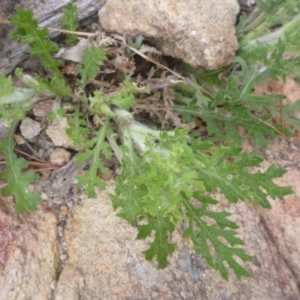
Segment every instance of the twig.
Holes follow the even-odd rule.
[[[55,165],[48,163],[45,164],[45,163],[36,162],[32,161],[28,161],[28,164],[31,166],[45,166],[47,167],[48,165],[48,169],[52,169],[56,170],[54,169],[59,169],[59,167]]]
[[[63,33],[74,34],[74,35],[90,37],[95,36],[98,34],[96,33],[91,33],[75,31],[68,30],[64,29],[60,29],[56,28],[47,27],[48,30],[55,31]]]
[[[283,133],[275,127],[263,120],[254,116],[253,117],[253,118],[260,122],[261,122],[273,129],[275,131],[286,140],[287,143],[290,144],[290,140],[286,137],[284,133]]]
[[[17,152],[22,154],[34,160],[38,161],[42,163],[46,163],[48,162],[43,159],[42,158],[33,156],[29,154],[28,153],[16,148],[15,147],[15,151],[17,151]],[[33,150],[30,148],[29,146],[30,150]],[[35,152],[34,154],[36,154]]]

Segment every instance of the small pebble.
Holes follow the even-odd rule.
[[[73,141],[70,139],[66,132],[68,128],[68,122],[66,117],[64,117],[58,122],[50,122],[48,125],[47,129],[45,130],[47,135],[51,139],[55,146],[60,147],[73,149],[77,149],[74,145]]]
[[[65,149],[63,148],[55,148],[50,155],[50,162],[54,165],[58,166],[62,166],[66,164],[70,161],[71,155],[71,153]]]
[[[52,107],[54,103],[54,101],[52,100],[46,100],[38,102],[33,105],[33,113],[35,117],[45,117],[50,113],[52,112]]]
[[[41,124],[28,117],[25,117],[22,121],[20,127],[21,132],[23,137],[26,139],[30,140],[35,137],[39,134],[42,128]]]

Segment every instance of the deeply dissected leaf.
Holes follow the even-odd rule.
[[[68,3],[64,9],[62,11],[64,15],[64,16],[61,21],[62,25],[64,25],[65,28],[71,31],[75,31],[77,30],[79,26],[77,23],[78,15],[77,11],[77,7],[73,4],[72,3]],[[77,38],[75,35],[69,34],[68,33],[66,42],[69,44],[73,44],[76,43],[77,39]]]
[[[139,175],[139,171],[138,167],[140,162],[140,158],[130,149],[124,151],[122,162],[122,171],[120,175],[116,178],[116,188],[115,193],[110,195],[114,209],[121,207],[122,208],[118,215],[120,217],[128,221],[128,223],[134,226],[138,217],[142,215],[143,211],[139,203],[142,198],[145,194],[145,190],[141,188],[136,190],[134,183],[131,181]]]
[[[91,96],[90,99],[91,107],[95,113],[96,112],[99,115],[105,115],[109,117],[114,117],[114,114],[110,108],[111,97],[102,94],[98,91],[95,91],[94,96]]]
[[[95,78],[105,59],[105,50],[95,47],[87,48],[84,54],[82,65],[78,65],[80,89],[76,91],[76,100],[83,102],[84,114],[79,111],[80,103],[76,104],[75,112],[70,115],[68,134],[82,150],[77,155],[77,164],[87,160],[91,161],[89,169],[78,179],[78,186],[86,188],[87,197],[95,197],[95,187],[106,187],[98,174],[108,172],[103,159],[111,158],[111,147],[122,164],[121,174],[117,177],[115,194],[111,196],[114,209],[120,208],[117,215],[138,228],[138,239],[150,239],[149,249],[144,252],[147,260],[157,259],[159,269],[166,267],[176,245],[172,241],[172,234],[178,222],[187,225],[183,235],[191,239],[198,255],[203,255],[209,265],[219,271],[224,278],[228,279],[229,269],[233,270],[238,278],[250,275],[241,263],[253,260],[241,247],[244,242],[237,237],[237,224],[229,220],[230,213],[211,209],[219,203],[208,195],[214,192],[222,193],[230,202],[247,201],[270,209],[269,197],[283,196],[293,192],[289,187],[279,187],[273,182],[274,178],[283,176],[285,170],[272,166],[263,173],[257,169],[263,159],[243,152],[240,146],[243,139],[252,137],[257,146],[267,146],[265,135],[273,136],[279,132],[272,123],[275,116],[283,116],[294,125],[299,123],[294,110],[299,109],[299,103],[288,105],[281,110],[277,104],[281,99],[276,95],[254,96],[254,84],[268,77],[275,78],[284,77],[291,72],[299,77],[299,29],[300,17],[297,10],[300,6],[292,1],[269,1],[257,0],[258,6],[248,19],[244,17],[238,29],[240,48],[231,65],[215,71],[197,70],[182,63],[178,69],[190,78],[183,79],[180,75],[180,85],[173,87],[177,80],[170,79],[162,72],[151,69],[145,81],[139,73],[135,79],[135,61],[125,52],[126,38],[118,36],[124,47],[115,52],[116,56],[108,62],[119,72],[116,76],[117,84],[109,89],[94,90],[88,96],[90,86],[85,89],[91,78]],[[17,17],[12,18],[12,24],[18,26],[13,35],[30,44],[32,54],[38,54],[42,59],[42,63],[52,74],[52,79],[36,77],[34,81],[27,81],[34,93],[49,91],[57,96],[50,118],[58,118],[66,112],[60,105],[63,97],[68,97],[74,93],[66,86],[57,60],[53,59],[51,53],[57,45],[45,39],[48,33],[47,29],[38,29],[37,21],[33,19],[32,12],[17,8]],[[25,160],[16,158],[13,152],[14,144],[11,135],[0,143],[0,151],[4,152],[7,159],[6,168],[0,177],[9,183],[2,190],[4,194],[14,194],[17,199],[17,211],[34,210],[39,197],[28,191],[28,184],[37,178],[33,172],[20,173],[28,166]],[[0,117],[12,120],[23,115],[24,105],[18,111],[15,105],[20,91],[12,86],[10,78],[5,79],[0,75],[0,105],[2,100]],[[152,116],[152,112],[149,107],[159,110],[160,124],[169,126],[170,131],[161,132],[135,121],[133,116],[124,108],[139,112],[138,103]],[[62,22],[67,29],[76,30],[76,7],[69,3],[63,11],[64,15]],[[89,114],[105,124],[92,135],[84,118]],[[140,50],[134,53],[160,55],[156,49],[142,44],[142,38],[136,37]],[[197,128],[191,134],[186,130],[172,129],[182,123],[195,122]],[[205,121],[209,138],[206,142],[199,139],[197,130]],[[150,94],[149,99],[141,98],[135,103],[135,97],[140,97],[144,93]],[[152,93],[150,89],[155,87],[157,94],[150,100]],[[239,132],[241,126],[246,133],[243,137]],[[174,123],[166,122],[172,114]],[[26,75],[16,71],[23,80]],[[251,25],[259,24],[259,31]],[[114,40],[113,48],[119,43]]]
[[[70,87],[66,85],[62,74],[59,68],[60,62],[52,57],[52,52],[59,49],[56,44],[47,39],[48,33],[48,28],[39,29],[37,20],[34,19],[32,11],[28,10],[24,10],[20,7],[16,8],[17,15],[11,18],[11,24],[12,24],[18,27],[13,31],[11,36],[14,38],[20,38],[22,43],[27,43],[31,46],[30,49],[30,53],[33,55],[37,55],[41,57],[41,61],[43,65],[46,69],[50,71],[53,76],[52,81],[44,80],[41,85],[43,86],[47,86],[47,89],[54,92],[58,95],[63,96],[70,95],[71,91]]]
[[[99,66],[101,66],[106,57],[105,54],[105,50],[101,48],[94,47],[90,47],[85,49],[83,57],[82,63],[83,64],[78,66],[78,70],[81,76],[80,84],[84,85],[87,84],[89,79],[95,77],[99,69]]]
[[[68,119],[68,123],[69,127],[66,132],[67,132],[68,136],[71,138],[74,143],[74,145],[80,148],[85,148],[87,144],[87,142],[89,131],[87,127],[85,126],[87,125],[85,121],[82,117],[82,113],[79,110],[79,104],[76,104],[74,114],[73,112],[72,118]]]
[[[200,99],[190,99],[188,103],[182,103],[182,91],[178,90],[178,100],[183,104],[174,106],[174,110],[183,114],[200,117],[206,122],[208,132],[213,140],[217,141],[224,140],[228,143],[232,143],[241,144],[242,140],[253,136],[255,145],[261,147],[266,147],[267,143],[265,135],[274,136],[278,134],[271,124],[272,120],[272,116],[266,108],[271,107],[280,100],[278,96],[270,95],[260,96],[254,95],[254,83],[262,80],[273,73],[269,70],[262,73],[257,66],[249,65],[242,58],[235,58],[235,61],[240,65],[241,70],[234,73],[227,79],[226,87],[217,91],[214,98],[207,102]],[[242,127],[247,133],[243,139],[239,132],[237,127]],[[252,114],[255,110],[256,115]]]
[[[98,91],[95,91],[94,96],[89,97],[91,107],[93,111],[100,115],[104,114],[110,117],[114,117],[115,115],[113,111],[111,110],[111,106],[114,105],[122,109],[127,109],[133,106],[135,102],[135,98],[134,93],[146,93],[150,92],[146,89],[141,91],[138,89],[130,82],[128,77],[123,81],[124,86],[115,93],[107,94],[103,94]]]
[[[231,214],[224,212],[214,212],[207,209],[209,204],[216,204],[216,201],[210,198],[195,192],[193,196],[203,205],[199,208],[195,208],[187,199],[183,202],[185,206],[189,220],[189,226],[184,232],[183,236],[190,237],[194,244],[196,249],[196,254],[201,254],[205,256],[208,265],[220,271],[221,274],[224,279],[228,279],[228,272],[224,264],[225,260],[229,267],[234,270],[236,275],[239,280],[242,276],[249,277],[250,273],[241,266],[235,259],[237,257],[244,261],[253,261],[253,258],[245,253],[243,249],[235,247],[237,245],[244,245],[243,241],[236,237],[237,232],[228,228],[236,229],[237,225],[226,218]],[[216,222],[210,226],[202,217],[208,217]],[[213,257],[210,245],[214,248],[215,257]],[[222,241],[224,239],[226,243]]]
[[[160,269],[167,267],[169,264],[167,257],[171,255],[175,251],[176,244],[170,242],[170,236],[173,231],[175,227],[173,222],[170,222],[169,218],[165,218],[158,216],[154,219],[149,219],[147,225],[138,225],[138,232],[137,239],[146,239],[147,237],[151,237],[152,231],[156,232],[155,233],[153,242],[150,243],[150,248],[144,252],[146,260],[150,261],[156,258],[158,264],[157,268]]]
[[[144,90],[139,89],[130,82],[130,78],[128,77],[127,76],[123,82],[124,87],[118,90],[116,94],[111,96],[111,98],[110,103],[115,105],[122,109],[126,109],[131,108],[134,104],[135,103],[135,99],[134,94],[141,93],[150,93],[150,91],[146,89],[142,89]]]
[[[0,94],[0,103],[2,104],[4,99],[8,96],[9,96],[15,91],[15,87],[12,84],[12,82],[11,75],[7,77],[4,77],[4,75],[0,73],[0,87],[1,85]]]
[[[70,87],[65,85],[67,84],[65,82],[62,78],[61,80],[60,74],[56,73],[50,81],[49,84],[49,90],[59,96],[64,97],[70,97],[73,93]]]
[[[124,129],[124,141],[128,148],[123,157],[123,166],[122,173],[117,179],[116,194],[111,196],[115,209],[121,207],[119,215],[131,224],[138,224],[139,233],[138,238],[150,237],[153,230],[155,240],[150,244],[150,248],[145,252],[146,259],[157,258],[159,267],[167,266],[167,256],[173,252],[174,246],[169,239],[176,224],[183,221],[187,217],[189,221],[189,226],[184,233],[191,238],[196,248],[196,253],[204,255],[209,265],[219,270],[224,279],[228,277],[228,271],[225,266],[224,261],[233,269],[237,277],[249,276],[249,272],[234,258],[238,257],[244,261],[251,261],[252,259],[243,249],[235,247],[244,243],[235,237],[237,225],[226,218],[230,215],[225,212],[216,212],[208,210],[208,205],[218,204],[215,200],[204,194],[220,191],[230,202],[244,201],[248,200],[266,207],[271,207],[266,197],[269,195],[273,197],[291,194],[291,189],[275,185],[272,180],[283,175],[283,170],[272,166],[264,173],[258,172],[254,173],[251,168],[260,166],[261,158],[245,153],[241,153],[241,148],[237,147],[230,148],[220,147],[208,155],[209,145],[197,139],[190,145],[186,130],[176,130],[173,135],[162,133],[158,136],[150,129],[128,122]],[[146,151],[143,152],[141,159],[133,153],[129,156],[132,141],[142,149],[145,142]],[[192,198],[198,200],[202,205],[199,209],[191,203]],[[136,133],[148,132],[148,139],[144,140]],[[207,224],[203,216],[209,217],[215,224]],[[146,221],[148,225],[139,225],[139,221]],[[214,246],[214,252],[210,249],[210,245]],[[161,241],[167,244],[162,248]],[[174,227],[166,226],[171,222]],[[228,242],[223,242],[220,237]],[[215,253],[215,259],[211,253]]]
[[[300,128],[300,121],[299,117],[300,105],[300,99],[294,103],[288,104],[284,107],[284,112],[283,110],[284,115],[284,119],[288,124],[292,124],[295,128],[299,130]]]
[[[37,210],[36,205],[41,199],[39,195],[31,192],[29,189],[29,184],[35,182],[38,178],[37,174],[32,171],[25,171],[28,165],[24,158],[17,158],[14,153],[14,149],[15,143],[13,139],[13,127],[11,127],[4,140],[0,142],[0,152],[3,152],[5,154],[6,162],[5,169],[0,175],[0,180],[4,181],[8,184],[3,188],[1,190],[1,195],[14,195],[16,199],[16,211],[20,213],[26,210],[33,211]]]
[[[105,141],[105,137],[107,133],[109,120],[107,119],[105,123],[97,133],[95,138],[88,143],[89,146],[93,145],[91,149],[87,149],[82,153],[78,153],[77,156],[76,163],[80,164],[87,160],[87,159],[91,158],[90,168],[86,171],[85,171],[84,175],[78,177],[78,186],[81,187],[86,184],[85,192],[89,198],[95,198],[96,194],[95,191],[95,187],[100,187],[98,188],[105,189],[105,185],[103,181],[99,178],[98,170],[105,174],[109,171],[104,165],[101,159],[101,153],[107,158],[111,158],[110,145]]]
[[[12,36],[14,38],[20,38],[22,43],[27,43],[31,45],[30,53],[33,54],[38,55],[42,58],[42,62],[45,67],[49,70],[57,74],[61,74],[58,68],[59,64],[59,61],[54,59],[51,54],[52,50],[57,49],[57,45],[47,39],[48,33],[48,28],[38,29],[38,22],[33,18],[33,14],[31,10],[25,10],[20,7],[16,8],[17,15],[11,18],[11,24],[18,27],[13,31]]]
[[[282,168],[278,168],[274,165],[272,165],[262,174],[260,170],[255,173],[246,172],[245,169],[249,167],[249,165],[253,166],[253,159],[257,161],[262,161],[261,157],[254,157],[250,160],[247,154],[244,153],[238,163],[241,169],[240,171],[240,175],[248,186],[251,191],[251,196],[248,200],[252,201],[254,204],[258,204],[265,208],[272,208],[267,198],[268,195],[274,199],[279,196],[285,196],[293,193],[291,187],[281,187],[276,184],[272,181],[274,178],[278,178],[283,176],[286,172],[286,170]]]
[[[241,153],[241,148],[234,148],[228,149],[221,147],[209,158],[202,154],[199,154],[199,159],[203,164],[198,170],[198,175],[203,181],[208,192],[212,192],[218,189],[224,194],[229,201],[234,202],[247,200],[260,205],[265,208],[269,208],[271,207],[267,197],[269,194],[274,200],[276,196],[283,196],[293,193],[290,187],[280,187],[273,183],[272,180],[277,177],[282,177],[286,171],[282,168],[278,168],[273,165],[270,167],[263,173],[259,171],[251,173],[249,168],[258,167],[262,159],[259,157],[245,153]],[[235,158],[234,162],[229,163],[231,157]]]

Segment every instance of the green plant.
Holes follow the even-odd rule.
[[[64,15],[63,19],[61,21],[62,25],[67,29],[71,31],[75,31],[77,30],[79,26],[77,23],[78,14],[77,13],[77,8],[74,4],[70,3],[69,2],[63,10],[62,8],[62,11]],[[67,37],[66,42],[69,44],[75,44],[77,41],[77,36],[76,36],[72,34],[67,34]]]
[[[78,179],[80,187],[84,186],[89,197],[95,197],[95,187],[106,188],[97,173],[109,171],[101,158],[109,159],[114,154],[122,165],[122,172],[116,179],[115,193],[111,197],[113,207],[119,210],[118,215],[138,229],[137,239],[153,239],[144,255],[148,261],[156,258],[159,268],[165,268],[169,263],[167,257],[172,254],[176,246],[172,241],[172,234],[179,223],[187,224],[183,236],[192,239],[197,254],[204,255],[208,264],[220,272],[224,279],[228,279],[228,270],[224,263],[233,270],[238,278],[251,275],[235,258],[239,257],[243,261],[252,261],[251,257],[240,247],[244,242],[236,237],[238,225],[227,218],[231,215],[225,211],[216,212],[212,207],[219,203],[211,195],[215,192],[221,193],[231,202],[248,201],[266,208],[271,208],[268,197],[274,198],[292,193],[290,187],[279,187],[271,181],[283,175],[286,171],[273,165],[263,173],[255,170],[263,160],[253,153],[243,153],[240,143],[251,136],[257,146],[266,146],[265,135],[274,136],[279,133],[287,139],[288,131],[282,131],[281,124],[272,123],[273,117],[284,116],[286,124],[299,126],[299,121],[288,114],[294,109],[299,109],[300,101],[292,105],[276,106],[281,100],[279,96],[273,95],[258,96],[253,94],[254,83],[268,77],[277,78],[292,73],[298,76],[295,66],[299,67],[298,30],[299,16],[295,16],[294,1],[258,1],[259,5],[248,18],[243,17],[238,29],[238,35],[241,46],[231,65],[220,70],[201,72],[185,64],[180,66],[184,76],[157,69],[151,70],[147,80],[134,76],[132,57],[134,53],[155,55],[159,52],[140,44],[138,51],[126,45],[126,41],[120,37],[104,37],[100,44],[122,45],[109,57],[115,57],[115,61],[107,62],[104,49],[90,46],[85,51],[81,64],[78,68],[80,77],[72,91],[67,84],[56,60],[52,58],[53,43],[45,40],[47,29],[38,29],[31,12],[17,9],[17,16],[12,19],[12,23],[17,26],[14,36],[31,45],[31,53],[40,55],[44,66],[49,72],[50,79],[29,78],[18,69],[17,74],[30,88],[21,90],[12,86],[11,77],[0,76],[0,82],[5,88],[0,91],[1,118],[9,124],[17,119],[22,118],[39,93],[51,93],[56,96],[57,110],[53,111],[59,115],[60,103],[67,96],[72,98],[75,104],[75,112],[68,117],[71,128],[68,133],[76,145],[82,149],[76,156],[78,164],[91,160],[90,168]],[[26,165],[13,157],[12,129],[6,139],[0,143],[0,150],[5,153],[7,160],[5,172],[1,174],[1,180],[9,182],[3,194],[15,194],[17,201],[17,211],[34,210],[38,197],[29,198],[24,194],[29,183],[38,179],[28,172],[21,182],[13,180],[13,174],[19,174]],[[117,84],[110,86],[106,92],[95,90],[89,93],[87,87],[97,75],[99,68],[107,65],[115,68]],[[149,126],[137,121],[133,111],[138,115],[141,110],[161,121],[156,123],[152,117]],[[207,125],[207,139],[201,138],[192,125],[200,120]],[[69,24],[76,21],[74,6],[68,6],[65,12],[69,28],[76,28]],[[87,126],[88,117],[94,117],[94,127]],[[242,137],[238,132],[237,127],[244,127],[246,134]],[[266,31],[275,26],[279,28],[270,34]],[[279,10],[280,18],[274,18]],[[221,83],[220,74],[226,83]],[[152,95],[158,95],[155,101]],[[14,191],[15,185],[19,192]]]
[[[34,193],[29,190],[29,184],[37,180],[38,176],[32,171],[26,172],[25,174],[22,172],[28,165],[27,161],[23,158],[19,158],[17,159],[14,153],[14,149],[15,143],[13,139],[13,130],[14,126],[12,126],[6,137],[0,144],[0,151],[4,153],[6,158],[6,167],[3,173],[0,174],[0,180],[4,180],[7,181],[7,185],[0,191],[4,195],[13,195],[17,198],[16,205],[16,212],[22,212],[25,210],[30,210],[28,211],[36,210],[36,204],[41,200],[40,196]]]

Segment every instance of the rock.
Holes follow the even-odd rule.
[[[108,194],[113,192],[113,184],[109,182],[107,190],[98,192],[98,199],[85,199],[80,206],[75,206],[65,231],[69,257],[59,279],[55,293],[55,300],[72,299],[79,299],[77,295],[81,295],[81,299],[237,299],[241,300],[256,299],[276,300],[287,299],[298,299],[300,295],[297,289],[296,279],[288,266],[277,251],[276,245],[271,242],[263,227],[258,220],[255,208],[250,204],[242,203],[230,205],[224,199],[219,197],[220,203],[234,214],[231,219],[241,225],[240,236],[245,242],[247,251],[255,257],[255,262],[246,264],[246,268],[252,273],[252,277],[238,281],[231,272],[228,282],[223,280],[219,273],[209,268],[202,257],[194,255],[193,248],[190,240],[182,238],[179,233],[183,230],[179,228],[173,235],[173,241],[177,243],[177,247],[170,261],[170,265],[165,269],[157,271],[155,263],[146,261],[142,252],[149,247],[142,240],[135,240],[136,230],[121,219],[117,217],[112,207]],[[298,252],[294,249],[295,258]]]
[[[57,231],[55,216],[45,209],[40,209],[34,214],[17,215],[13,212],[12,201],[0,199],[0,300],[25,299],[161,299],[212,299],[267,300],[300,299],[299,287],[300,277],[299,248],[300,209],[299,198],[299,153],[281,140],[271,142],[266,153],[267,161],[262,164],[262,171],[275,162],[289,170],[280,181],[283,185],[292,185],[296,194],[272,202],[273,209],[267,210],[242,202],[230,204],[221,195],[214,195],[219,201],[219,209],[224,209],[232,213],[231,220],[237,222],[240,227],[238,236],[245,241],[245,248],[250,255],[254,256],[254,263],[243,264],[252,274],[252,278],[243,278],[239,282],[231,271],[229,281],[224,281],[219,273],[208,267],[203,257],[194,255],[193,247],[189,239],[183,239],[180,235],[183,229],[179,226],[171,239],[178,244],[167,269],[157,270],[155,263],[146,261],[142,252],[148,248],[147,244],[140,240],[135,240],[136,230],[125,221],[117,217],[114,211],[108,194],[113,193],[114,185],[113,181],[107,183],[107,191],[97,191],[97,199],[85,199],[75,206],[68,218],[64,233],[66,240],[67,258],[59,277],[58,254],[54,241]],[[64,173],[56,174],[64,187],[72,172],[68,167]],[[297,145],[300,139],[297,135],[292,142]],[[250,145],[244,150],[251,151]]]
[[[88,164],[90,163],[91,159],[87,159],[84,163],[79,165],[75,163],[76,157],[73,157],[71,161],[62,167],[52,172],[50,178],[43,180],[38,181],[35,185],[35,191],[39,193],[45,193],[47,201],[50,207],[55,208],[63,204],[71,207],[74,203],[78,203],[82,196],[82,192],[76,185],[77,181],[77,177]]]
[[[240,6],[249,7],[256,5],[256,1],[254,0],[238,0],[240,5]]]
[[[216,69],[229,64],[231,59],[238,47],[234,26],[239,8],[237,1],[233,0],[228,1],[210,0],[203,1],[195,0],[167,0],[163,1],[149,0],[110,0],[99,10],[99,19],[102,26],[105,31],[117,33],[132,37],[136,36],[140,34],[155,45],[165,55],[172,56],[178,58],[195,67],[202,67],[206,69]]]
[[[55,165],[58,166],[62,166],[66,164],[70,161],[71,153],[65,149],[63,148],[56,148],[51,152],[50,157],[50,162]]]
[[[30,140],[35,137],[39,134],[42,128],[41,124],[28,117],[25,117],[22,121],[20,127],[21,132],[24,138]]]
[[[288,172],[281,178],[274,180],[280,186],[288,185],[292,186],[294,194],[286,196],[283,198],[271,202],[272,208],[273,209],[267,210],[257,207],[256,211],[260,218],[261,222],[261,226],[263,226],[270,239],[276,246],[277,254],[281,259],[291,270],[300,291],[300,212],[300,206],[299,197],[300,193],[299,176],[299,171],[300,149],[295,146],[300,144],[300,136],[289,139],[291,142],[288,146],[285,141],[273,141],[270,143],[266,152],[267,160],[262,163],[262,168],[267,169],[271,164],[275,164],[280,167],[287,168]]]
[[[53,104],[54,104],[54,100],[43,100],[45,101],[40,101],[33,104],[32,107],[33,113],[35,117],[45,117],[49,114],[51,113]]]
[[[38,211],[34,213],[25,212],[22,214],[17,214],[14,209],[14,202],[12,197],[4,198],[0,197],[0,300],[12,300],[31,299],[35,300],[46,299],[51,299],[51,283],[55,281],[59,266],[59,260],[56,242],[57,228],[57,218],[47,208],[40,204]]]
[[[68,124],[67,119],[68,118],[64,117],[58,122],[51,122],[48,126],[46,130],[46,134],[47,134],[54,144],[55,146],[60,147],[71,149],[76,149],[73,142],[69,137],[66,132],[68,128]]]

